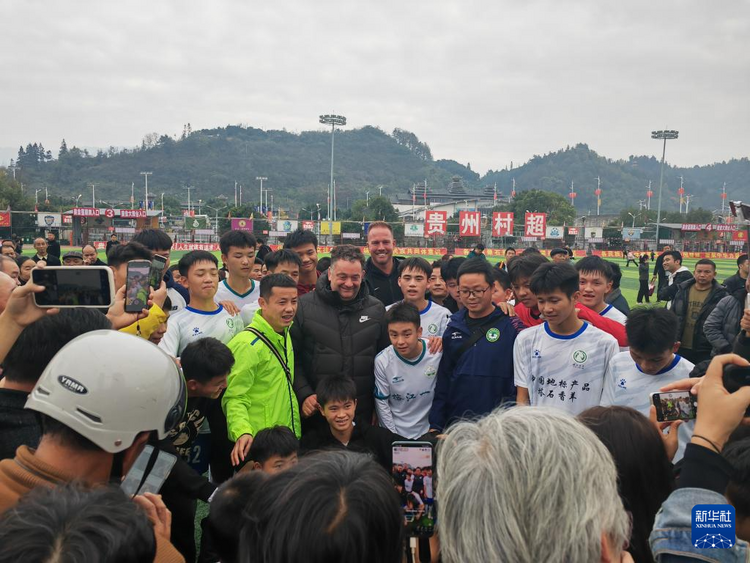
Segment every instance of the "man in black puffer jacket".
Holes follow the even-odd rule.
[[[303,428],[318,419],[322,424],[326,421],[318,414],[315,390],[321,379],[334,375],[345,375],[352,378],[357,387],[357,416],[369,421],[374,413],[374,357],[390,343],[384,321],[385,307],[379,300],[371,296],[363,279],[364,257],[359,248],[349,245],[339,245],[332,250],[330,268],[318,280],[315,291],[301,296],[291,333],[295,354],[295,371],[294,386],[303,419]]]

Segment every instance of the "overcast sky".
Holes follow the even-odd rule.
[[[337,1],[313,0],[262,2],[199,1],[37,2],[25,0],[5,0],[0,3],[0,67],[3,77],[0,86],[0,148],[40,141],[55,154],[63,136],[71,146],[136,146],[147,132],[176,134],[187,121],[196,129],[242,123],[266,129],[316,130],[318,114],[334,112],[347,116],[349,128],[373,124],[389,132],[395,127],[411,130],[430,145],[435,158],[452,158],[483,172],[580,142],[611,158],[660,153],[660,145],[649,136],[657,128],[679,129],[681,139],[668,145],[667,160],[678,165],[705,164],[750,154],[750,2],[693,0],[584,0]]]

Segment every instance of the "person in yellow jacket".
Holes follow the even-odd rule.
[[[262,429],[279,425],[288,426],[300,439],[301,433],[299,406],[293,389],[294,373],[294,353],[289,331],[297,310],[297,289],[295,281],[290,277],[283,274],[270,274],[262,279],[260,285],[259,310],[255,313],[249,326],[229,342],[228,346],[234,355],[235,363],[229,375],[227,388],[222,399],[222,405],[226,416],[229,438],[236,443],[230,456],[234,466],[239,465],[245,460],[254,436]]]

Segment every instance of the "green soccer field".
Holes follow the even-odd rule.
[[[625,267],[626,260],[617,258],[608,258],[609,261],[619,264],[623,273],[621,284],[621,289],[623,294],[631,306],[635,305],[639,285],[638,278],[638,269],[631,264],[630,267]],[[734,260],[721,259],[713,261],[717,263],[717,281],[722,282],[730,276],[736,273],[737,268]],[[172,263],[176,263],[187,251],[173,251],[170,258]],[[698,259],[685,259],[684,265],[692,271]],[[440,255],[425,255],[424,258],[431,262],[440,259]],[[102,260],[107,259],[103,251],[99,251],[99,255]],[[27,250],[23,253],[33,255],[33,249]],[[220,253],[217,251],[212,253],[220,260]],[[494,264],[499,260],[493,258],[489,261]],[[649,265],[651,271],[653,271],[653,264],[651,261]],[[71,248],[63,247],[63,253]],[[329,255],[321,253],[320,257]]]

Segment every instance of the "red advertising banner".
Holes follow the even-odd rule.
[[[424,233],[426,237],[441,235],[445,235],[447,230],[447,211],[440,211],[428,210],[425,214],[425,224]]]
[[[65,224],[72,224],[73,222],[73,216],[71,215],[67,215],[63,214],[62,217],[62,223]]]
[[[576,236],[580,234],[579,228],[577,227],[568,227],[568,235],[571,235]]]
[[[492,237],[498,237],[511,236],[513,235],[514,221],[514,216],[512,212],[493,212],[492,231]]]
[[[253,220],[248,218],[231,218],[231,229],[234,230],[253,231]]]
[[[748,239],[746,230],[737,230],[739,231],[734,231],[732,234],[732,240],[739,241],[747,241]]]
[[[195,217],[195,210],[191,210],[183,210],[183,216]]]
[[[9,211],[3,211],[1,212],[0,213],[0,227],[7,227],[11,226],[11,212]]]
[[[133,210],[125,209],[121,209],[120,212],[120,217],[129,219],[134,218],[147,218],[147,213],[145,209],[131,209]]]
[[[545,239],[546,231],[546,213],[539,213],[527,212],[525,215],[525,236]]]
[[[115,214],[115,210],[111,208],[107,208],[104,213],[106,218],[114,218]]]
[[[480,236],[480,226],[481,216],[479,211],[460,211],[459,216],[459,233],[461,237]]]
[[[738,230],[738,226],[733,224],[682,224],[681,231],[690,232],[701,231],[705,231],[709,232],[713,231],[726,232],[733,232]]]
[[[301,221],[302,230],[306,230],[313,231],[315,230],[315,221],[309,220],[305,220]]]
[[[100,210],[97,208],[75,208],[71,211],[73,211],[73,216],[82,217],[100,217]]]

